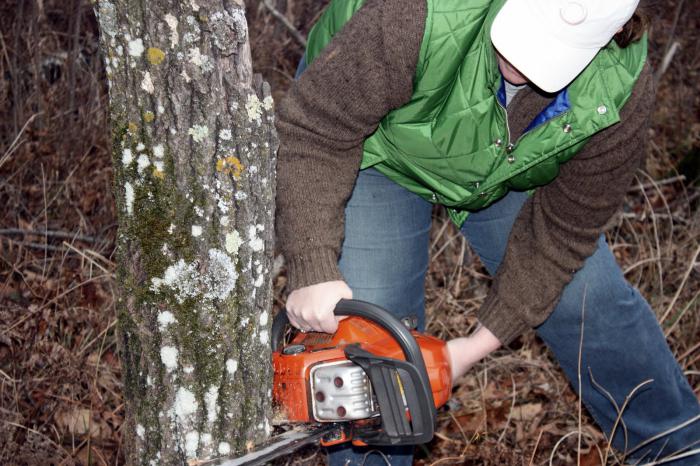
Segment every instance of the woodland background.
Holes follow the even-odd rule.
[[[123,409],[115,333],[113,254],[117,224],[111,182],[112,177],[105,75],[98,49],[97,27],[90,0],[1,0],[0,5],[0,375],[0,465],[114,465],[123,463],[120,441]],[[651,130],[646,169],[639,172],[613,228],[608,238],[628,280],[640,289],[657,313],[674,351],[696,392],[700,393],[700,105],[700,0],[657,2],[650,52],[657,79],[657,103]],[[519,339],[511,350],[502,350],[486,360],[460,381],[449,410],[441,411],[438,434],[431,444],[418,450],[416,464],[529,465],[576,463],[579,422],[582,430],[581,465],[598,465],[607,443],[585,412],[540,340],[529,333]],[[466,334],[475,323],[474,313],[484,298],[489,282],[484,269],[440,209],[435,210],[431,246],[431,262],[427,284],[429,332],[445,338]],[[246,0],[255,68],[270,84],[278,102],[290,86],[302,49],[300,43],[328,0]],[[279,464],[322,465],[322,455],[313,447]],[[284,301],[285,276],[283,266],[275,281],[277,306]]]

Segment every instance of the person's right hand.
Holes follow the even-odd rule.
[[[352,299],[352,291],[344,281],[336,280],[317,284],[297,289],[291,292],[286,303],[287,316],[293,326],[303,331],[316,331],[334,334],[337,329],[339,319],[335,317],[333,312],[336,305],[341,299]]]

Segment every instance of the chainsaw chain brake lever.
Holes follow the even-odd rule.
[[[386,330],[398,344],[404,354],[406,362],[374,355],[356,346],[350,345],[345,349],[346,357],[364,369],[373,385],[379,402],[382,421],[382,432],[358,432],[362,440],[371,445],[393,445],[426,443],[433,437],[437,415],[428,374],[420,348],[412,334],[403,323],[388,311],[376,305],[358,300],[339,300],[333,313],[337,316],[356,316],[364,318],[377,324]],[[271,342],[273,350],[278,350],[283,342],[286,328],[289,323],[286,310],[282,309],[274,318],[271,331]],[[410,420],[407,416],[406,408],[409,412]]]

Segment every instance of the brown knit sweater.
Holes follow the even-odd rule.
[[[343,279],[337,266],[344,230],[344,207],[351,194],[361,161],[363,140],[375,131],[382,118],[390,111],[403,105],[412,95],[412,82],[426,19],[425,0],[368,0],[294,85],[280,106],[277,125],[280,141],[278,160],[277,211],[278,242],[288,264],[288,286],[290,290],[326,281]],[[563,166],[556,180],[537,191],[524,205],[511,232],[505,256],[486,299],[478,314],[479,320],[506,345],[525,330],[543,322],[556,305],[564,287],[595,249],[598,236],[619,207],[636,170],[642,161],[653,92],[650,71],[646,67],[630,99],[622,110],[620,123],[594,136],[581,152]],[[518,93],[507,108],[512,138],[517,138],[532,120],[552,99],[526,87]]]

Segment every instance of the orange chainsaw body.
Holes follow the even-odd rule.
[[[282,411],[282,415],[291,423],[300,423],[315,422],[311,407],[313,394],[309,383],[311,371],[317,364],[347,360],[344,350],[347,345],[359,344],[361,348],[376,355],[401,360],[406,360],[400,347],[386,330],[373,322],[357,316],[350,316],[340,321],[335,334],[317,333],[298,333],[284,348],[295,348],[296,352],[286,355],[284,349],[273,352],[274,379],[273,384],[273,400]],[[427,371],[436,409],[445,404],[450,397],[452,377],[447,349],[445,341],[415,331],[411,331],[421,351]]]

